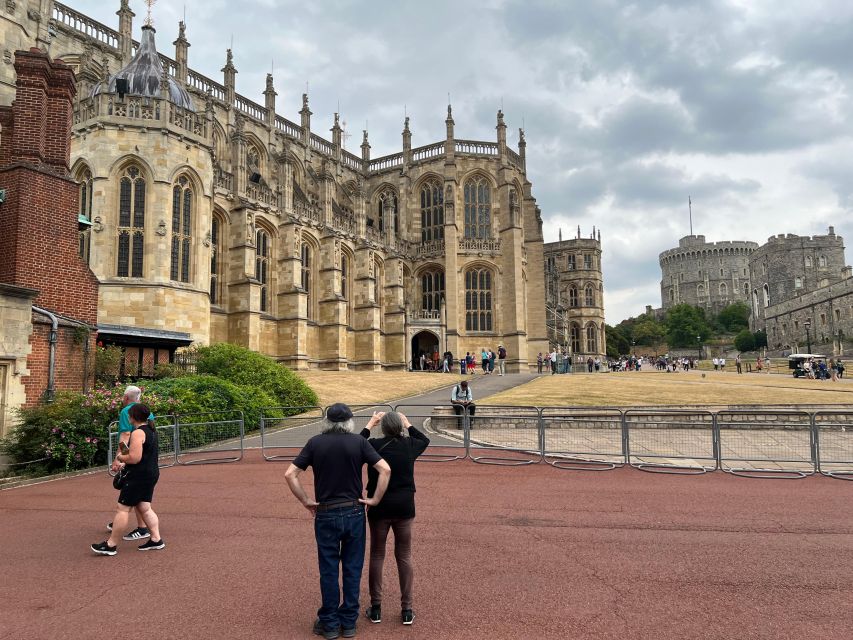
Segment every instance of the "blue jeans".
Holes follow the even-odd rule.
[[[322,605],[318,612],[318,616],[325,629],[342,627],[346,629],[355,628],[359,613],[359,594],[361,577],[365,554],[366,528],[364,507],[344,507],[316,513],[314,523],[318,554]],[[339,587],[339,566],[342,571],[343,601]]]

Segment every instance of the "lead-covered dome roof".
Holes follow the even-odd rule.
[[[161,84],[164,79],[164,70],[162,62],[156,50],[155,39],[155,29],[147,25],[142,27],[142,38],[135,55],[128,65],[107,80],[96,85],[92,91],[92,96],[102,93],[116,93],[116,79],[127,79],[127,95],[158,98],[162,97]],[[187,91],[171,76],[166,76],[169,100],[178,106],[194,111],[194,105]]]

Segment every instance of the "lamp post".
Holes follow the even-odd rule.
[[[702,354],[701,335],[697,335],[698,354],[697,361],[701,360]]]
[[[811,351],[810,338],[811,319],[806,319],[804,322],[804,327],[806,331],[807,337],[807,351],[810,355]]]

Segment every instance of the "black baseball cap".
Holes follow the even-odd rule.
[[[336,403],[327,408],[326,417],[330,422],[339,423],[344,422],[352,418],[353,414],[349,406],[343,403]]]

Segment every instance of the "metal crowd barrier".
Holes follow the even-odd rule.
[[[475,405],[473,414],[466,409],[464,426],[468,436],[468,458],[477,463],[509,466],[518,466],[541,463],[543,459],[542,430],[540,411],[537,407]]]
[[[325,410],[319,406],[306,406],[302,407],[281,407],[263,408],[259,422],[261,452],[266,461],[276,461],[291,462],[310,437],[319,433],[320,424],[325,415]]]
[[[718,469],[717,444],[713,413],[707,411],[646,409],[631,409],[623,412],[623,420],[627,462],[630,466],[646,471],[676,474],[701,474]]]
[[[155,416],[155,425],[158,435],[158,447],[159,451],[158,464],[160,468],[167,468],[177,464],[177,430],[176,417],[172,415]],[[117,452],[119,438],[118,421],[113,421],[108,426],[108,438],[107,465],[111,465]],[[112,471],[108,471],[110,475],[115,475]]]
[[[627,461],[626,446],[623,429],[623,416],[620,409],[580,407],[543,407],[540,412],[542,429],[543,457],[545,462],[556,468],[570,470],[611,470],[625,465]]]
[[[223,411],[183,415],[179,414],[176,421],[177,435],[177,463],[183,465],[237,462],[243,458],[245,430],[243,411]]]
[[[722,470],[737,475],[765,478],[803,478],[814,474],[817,469],[816,448],[811,414],[803,411],[787,410],[764,411],[758,410],[727,410],[716,413],[716,424],[720,446],[719,464]]]
[[[430,444],[426,451],[419,457],[417,461],[428,462],[445,462],[465,459],[468,455],[468,432],[465,428],[465,417],[456,415],[450,405],[420,404],[396,404],[393,411],[404,413],[411,424],[427,435],[430,439]]]
[[[845,480],[853,480],[853,410],[837,410],[835,411],[818,411],[813,414],[813,422],[818,471],[825,476]]]

